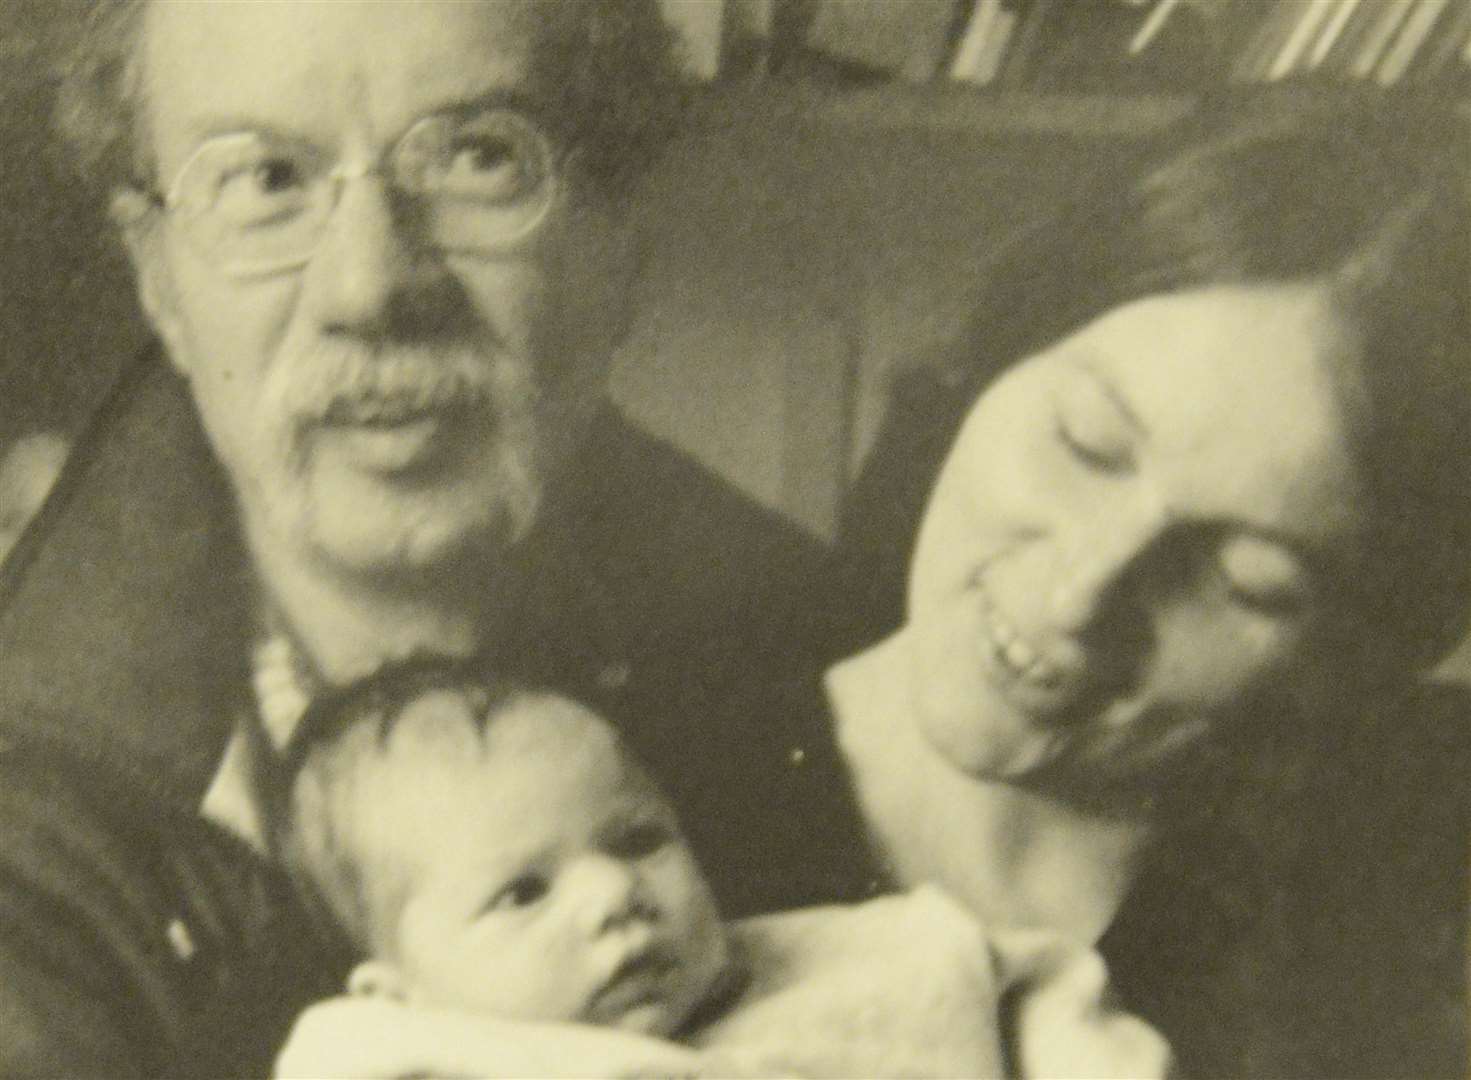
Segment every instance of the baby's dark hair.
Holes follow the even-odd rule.
[[[293,776],[317,747],[337,741],[345,731],[362,723],[376,723],[380,744],[388,739],[407,706],[432,691],[445,691],[462,695],[471,706],[478,733],[483,734],[488,723],[515,699],[540,690],[527,681],[488,675],[470,661],[426,653],[385,664],[369,676],[321,693],[310,704],[281,755],[284,770]]]
[[[339,810],[358,780],[366,752],[383,749],[411,705],[429,693],[445,692],[463,698],[476,735],[482,739],[509,707],[528,698],[556,693],[528,682],[488,675],[472,663],[436,655],[420,655],[384,665],[370,676],[322,694],[311,703],[288,743],[259,783],[269,844],[293,877],[309,905],[334,933],[345,935],[352,950],[362,955],[372,955],[383,919],[384,898],[366,887],[370,871],[360,840],[351,834],[355,821],[345,819]],[[391,883],[375,881],[374,889],[379,893]]]

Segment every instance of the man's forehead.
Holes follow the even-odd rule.
[[[143,43],[144,75],[151,129],[163,157],[220,128],[258,125],[284,129],[331,142],[344,137],[350,128],[376,140],[386,139],[423,113],[498,92],[530,93],[535,43],[560,5],[521,0],[424,3],[419,0],[335,0],[331,3],[241,0],[207,3],[154,0],[148,10]]]

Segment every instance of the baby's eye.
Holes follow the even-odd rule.
[[[504,910],[528,907],[540,901],[549,891],[550,886],[546,876],[535,873],[528,873],[519,876],[511,881],[498,892],[486,906],[486,910]]]
[[[673,840],[673,831],[664,823],[657,820],[646,820],[628,823],[610,835],[604,845],[608,854],[627,859],[643,858],[653,854]]]

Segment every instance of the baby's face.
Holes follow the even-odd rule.
[[[486,741],[472,731],[463,699],[445,691],[424,696],[401,718],[381,759],[374,819],[390,822],[407,867],[402,904],[387,948],[408,1000],[518,1019],[588,1022],[663,1036],[676,1030],[711,990],[727,963],[727,942],[712,896],[667,804],[641,769],[624,755],[604,722],[574,702],[545,696],[524,698],[495,720]]]

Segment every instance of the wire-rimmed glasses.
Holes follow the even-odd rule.
[[[157,202],[176,217],[190,242],[223,272],[234,277],[260,277],[292,271],[310,262],[346,182],[377,173],[410,207],[425,240],[442,251],[494,255],[521,241],[541,225],[556,198],[559,164],[548,136],[525,114],[501,107],[476,111],[432,114],[415,122],[377,164],[335,163],[324,150],[305,141],[254,131],[229,132],[202,141]]]

